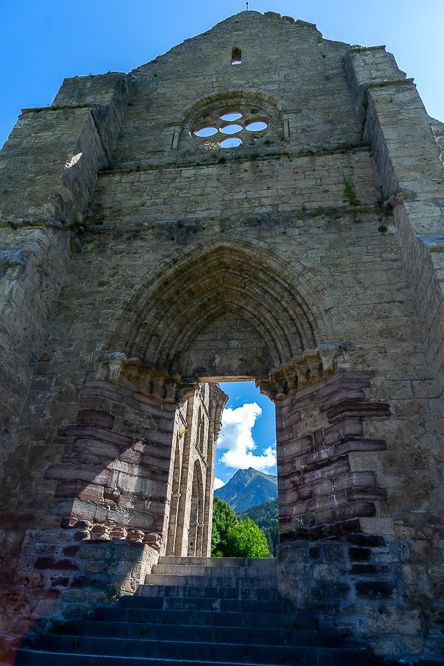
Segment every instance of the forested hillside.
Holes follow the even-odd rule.
[[[241,513],[237,514],[239,520],[244,520],[248,518],[258,525],[260,529],[266,537],[269,549],[275,558],[276,556],[276,546],[278,542],[278,502],[277,497],[253,507]]]

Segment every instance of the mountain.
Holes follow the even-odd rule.
[[[259,505],[237,514],[238,520],[244,520],[248,518],[257,524],[266,537],[270,552],[276,558],[276,546],[278,542],[278,502],[277,498],[273,498]]]
[[[277,497],[277,477],[260,472],[250,467],[251,468],[245,470],[239,469],[225,486],[216,490],[214,494],[219,497],[230,505],[236,513],[243,512],[250,508],[263,503],[270,499]]]

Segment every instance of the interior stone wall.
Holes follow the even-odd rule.
[[[183,554],[192,492],[191,471],[202,458],[196,439],[178,445],[184,420],[198,425],[186,435],[196,438],[199,427],[196,410],[186,413],[201,383],[227,378],[252,378],[277,403],[282,555],[294,559],[301,542],[320,541],[320,561],[324,546],[351,544],[333,575],[350,604],[363,589],[398,590],[390,597],[397,619],[415,617],[410,634],[371,642],[377,655],[430,655],[440,640],[443,517],[442,474],[441,315],[442,162],[435,132],[414,87],[382,47],[366,49],[324,39],[314,25],[272,13],[243,12],[131,73],[66,79],[51,108],[25,111],[1,154],[6,196],[2,202],[0,235],[7,252],[0,279],[3,377],[4,468],[0,488],[0,527],[3,539],[0,584],[3,594],[18,595],[27,541],[35,534],[54,535],[51,567],[64,567],[58,537],[82,522],[83,540],[128,538],[166,549],[171,505],[176,498]],[[257,107],[270,123],[262,134],[234,150],[204,144],[193,132],[203,119],[240,107],[248,115]],[[375,543],[395,543],[390,574],[380,569],[382,587],[355,586],[351,534],[375,538]],[[291,597],[298,581],[296,602],[323,614],[343,607],[327,595],[320,610],[315,591],[320,569],[282,568],[280,586]],[[219,394],[208,414],[208,441],[216,441],[223,400]],[[211,516],[212,473],[201,474],[206,526]],[[371,619],[372,609],[365,611],[360,639],[385,632]],[[17,614],[36,620],[40,609],[17,603]],[[1,626],[3,645],[11,638],[11,617],[4,615]],[[347,616],[356,631],[363,616],[359,604]],[[242,64],[231,65],[232,43],[241,46]],[[27,570],[36,574],[34,559]]]

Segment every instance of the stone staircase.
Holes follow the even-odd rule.
[[[187,558],[161,557],[137,595],[122,597],[117,606],[97,608],[93,620],[72,620],[67,623],[65,635],[42,635],[34,645],[25,645],[18,651],[14,662],[15,666],[126,666],[133,664],[156,666],[232,666],[244,664],[264,664],[286,666],[370,666],[370,654],[367,650],[344,648],[340,633],[316,630],[315,617],[294,612],[290,603],[280,597],[277,589],[276,564],[274,560]]]

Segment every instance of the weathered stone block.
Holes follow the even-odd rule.
[[[393,608],[380,609],[379,615],[368,619],[368,626],[370,631],[382,633],[395,633],[415,635],[421,633],[421,627],[420,614],[419,610],[415,611],[404,610]]]
[[[386,599],[394,596],[395,590],[394,584],[383,581],[363,581],[356,583],[356,591],[358,596],[370,599]]]
[[[322,582],[313,587],[311,591],[311,597],[317,601],[331,601],[343,599],[346,599],[350,591],[350,587],[347,583],[337,582]]]

